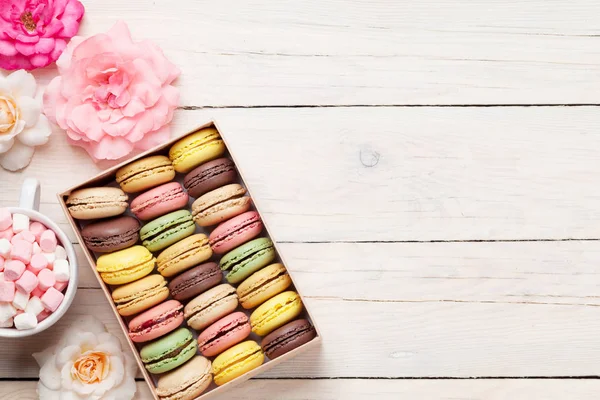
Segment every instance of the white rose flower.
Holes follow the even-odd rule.
[[[132,357],[122,351],[121,344],[118,338],[107,332],[105,326],[98,320],[91,316],[83,316],[64,332],[63,336],[57,346],[48,349],[41,353],[32,354],[40,366],[40,379],[38,385],[39,398],[46,400],[129,400],[134,397],[136,390],[135,376],[136,365]]]
[[[4,168],[11,171],[19,170],[29,165],[34,153],[35,147],[46,143],[51,133],[51,127],[45,115],[41,114],[41,94],[36,98],[37,85],[34,77],[29,73],[23,70],[17,70],[6,77],[0,72],[0,165]]]

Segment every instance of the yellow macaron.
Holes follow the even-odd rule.
[[[149,274],[154,269],[155,263],[155,259],[150,251],[141,245],[137,245],[126,249],[111,253],[102,255],[97,259],[96,268],[104,282],[111,285],[121,285],[135,281]]]
[[[210,127],[202,129],[183,138],[176,142],[169,150],[169,156],[176,171],[182,173],[188,172],[197,166],[206,162],[217,158],[225,152],[225,145],[218,132],[214,127]]]
[[[295,291],[287,291],[276,296],[267,301],[257,308],[251,315],[250,320],[253,332],[260,336],[265,336],[274,330],[282,326],[296,317],[302,312],[303,306],[300,296]]]
[[[215,358],[212,365],[212,369],[215,383],[220,386],[262,365],[264,361],[264,354],[260,346],[255,341],[245,341],[225,351]]]
[[[124,192],[131,193],[136,193],[159,185],[163,183],[170,182],[175,176],[175,170],[169,158],[162,155],[157,155],[140,159],[120,168],[116,172],[116,180],[119,184]]]
[[[151,307],[160,303],[168,298],[169,292],[165,278],[157,274],[152,274],[141,279],[115,289],[112,293],[112,297],[117,307],[119,314],[123,316],[129,316],[137,314]]]

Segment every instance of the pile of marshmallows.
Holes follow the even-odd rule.
[[[19,330],[32,329],[56,310],[62,302],[64,298],[63,292],[68,285],[70,277],[70,270],[65,249],[59,245],[55,232],[36,221],[30,222],[28,216],[21,214],[11,214],[8,209],[0,208],[0,327],[4,328],[15,327]]]

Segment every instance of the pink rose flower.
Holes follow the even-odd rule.
[[[68,40],[78,32],[80,23],[84,13],[84,6],[77,0],[0,0],[0,68],[9,70],[24,69],[29,70],[44,67],[57,60],[65,48]]]
[[[133,42],[125,22],[118,22],[109,32],[88,38],[74,37],[57,63],[60,76],[53,79],[48,86],[44,95],[44,111],[48,118],[65,130],[71,143],[84,148],[95,161],[121,159],[136,149],[145,150],[167,140],[171,134],[168,125],[179,102],[179,90],[170,84],[180,75],[179,69],[166,59],[159,47],[149,41]]]

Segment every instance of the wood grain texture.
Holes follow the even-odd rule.
[[[178,112],[174,123],[173,134],[182,134],[213,117],[218,120],[277,241],[398,241],[547,239],[600,238],[600,188],[592,183],[600,173],[597,155],[600,144],[600,115],[594,107],[574,108],[531,107],[527,108],[376,108],[208,110]],[[68,145],[63,134],[56,131],[49,144],[38,150],[30,167],[23,173],[0,172],[5,189],[0,193],[1,203],[14,203],[24,176],[38,176],[43,183],[42,210],[64,225],[65,219],[56,202],[55,194],[96,174],[101,166],[94,165],[81,150]]]
[[[253,379],[241,386],[228,391],[226,397],[231,400],[262,400],[266,399],[293,400],[319,399],[326,400],[369,400],[375,398],[382,400],[396,400],[400,398],[427,400],[455,400],[459,399],[480,400],[504,400],[508,398],[515,400],[529,400],[533,398],[552,400],[576,399],[581,400],[595,400],[600,389],[600,382],[596,380],[577,380],[573,379],[551,380],[426,380],[276,380]],[[36,382],[9,382],[0,385],[0,400],[38,400],[35,392]],[[151,396],[144,382],[138,382],[138,391],[134,400],[151,400]]]
[[[295,1],[291,0],[225,1],[191,1],[175,3],[168,0],[133,0],[124,5],[120,0],[86,1],[87,12],[80,34],[87,35],[108,30],[118,18],[128,21],[135,39],[150,39],[161,45],[168,57],[184,72],[177,84],[183,88],[182,101],[185,105],[204,106],[407,104],[533,104],[598,103],[597,93],[600,88],[597,77],[600,54],[597,50],[599,29],[590,16],[600,13],[600,4],[593,0],[562,1],[558,0],[509,1],[465,0],[449,2],[430,0],[415,2],[398,2],[361,0]],[[42,73],[48,80],[52,71]]]

